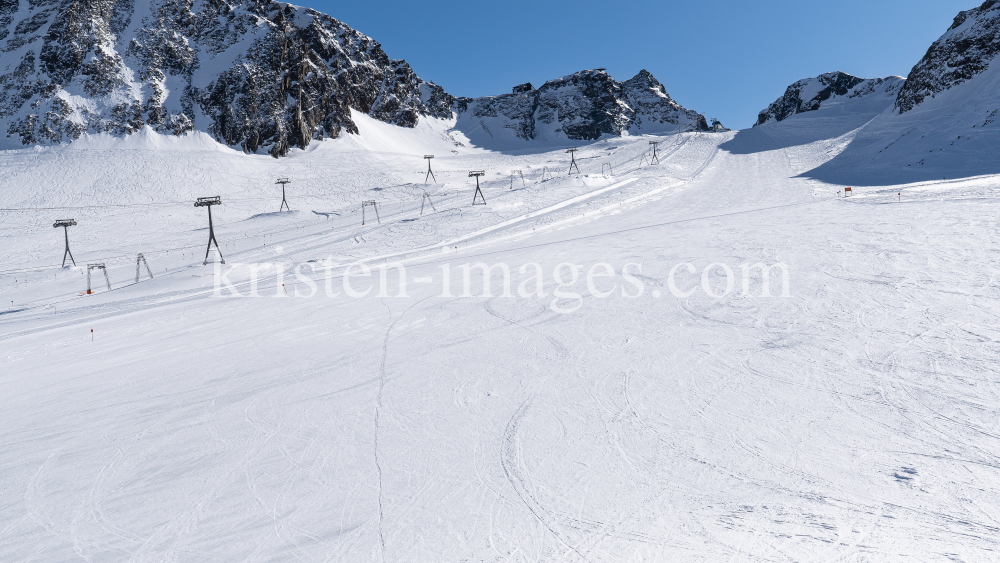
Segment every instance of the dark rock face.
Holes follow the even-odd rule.
[[[986,71],[994,58],[1000,51],[1000,0],[989,0],[976,8],[959,13],[943,36],[933,43],[921,60],[915,65],[906,79],[894,77],[866,81],[840,72],[825,74],[818,77],[797,82],[789,87],[784,96],[760,113],[756,126],[772,120],[780,121],[794,114],[817,109],[828,99],[849,93],[853,97],[885,93],[892,94],[893,86],[898,89],[894,97],[894,108],[900,114],[908,112],[929,98],[969,81]]]
[[[711,129],[703,115],[694,111],[683,108],[669,96],[664,87],[652,74],[642,69],[637,75],[622,84],[626,102],[634,112],[629,130],[640,134],[644,130],[669,128],[679,126],[680,130],[697,131],[707,131]]]
[[[788,87],[784,95],[759,114],[758,121],[754,126],[763,124],[772,119],[781,121],[793,115],[818,109],[822,102],[834,95],[844,95],[855,86],[864,80],[838,71],[798,81]]]
[[[434,84],[420,79],[405,61],[389,59],[377,42],[320,12],[269,0],[0,0],[0,129],[13,144],[53,144],[71,141],[86,133],[130,134],[148,126],[161,133],[179,135],[195,130],[207,132],[218,141],[251,153],[266,152],[278,157],[316,140],[359,131],[351,116],[353,110],[394,125],[413,128],[421,117],[487,119],[500,115],[517,137],[530,140],[553,128],[570,139],[591,140],[605,135],[672,130],[709,130],[704,117],[678,105],[646,70],[621,84],[602,71],[585,71],[550,81],[537,90],[529,83],[516,86],[511,94],[479,99],[456,99]]]
[[[319,12],[269,0],[103,0],[0,0],[0,75],[0,116],[8,137],[29,145],[68,142],[87,132],[133,133],[147,124],[161,133],[181,134],[195,129],[209,132],[217,141],[252,152],[264,150],[279,157],[293,147],[305,148],[311,141],[358,130],[350,116],[351,110],[363,112],[379,120],[411,128],[421,116],[451,118],[455,99],[438,86],[418,78],[405,61],[389,59],[376,41]]]
[[[1000,0],[988,0],[978,7],[958,14],[952,25],[944,35],[932,44],[925,55],[910,72],[905,86],[899,94],[895,107],[901,114],[909,111],[929,97],[968,81],[985,71],[1000,49]]]
[[[523,83],[525,84],[518,85],[513,88],[512,91],[514,94],[518,94],[533,91],[534,87],[529,83]]]
[[[671,130],[692,131],[708,131],[707,121],[701,114],[684,108],[672,100],[663,87],[651,74],[644,70],[623,84],[615,80],[602,70],[587,70],[549,81],[536,90],[528,84],[515,87],[511,94],[479,98],[460,98],[456,106],[461,121],[486,129],[486,122],[500,118],[494,126],[508,129],[518,138],[525,140],[536,139],[549,133],[563,135],[570,140],[595,140],[605,135],[619,136],[627,133],[656,133]]]
[[[857,98],[873,95],[895,96],[904,83],[902,77],[892,77],[873,79],[864,79],[838,71],[798,81],[787,88],[785,94],[760,113],[754,127],[772,121],[781,121],[796,114],[817,110],[829,99],[839,97]]]
[[[626,113],[618,103],[619,98],[623,97],[622,85],[613,79],[605,72],[596,71],[578,73],[561,78],[547,81],[538,91],[536,117],[541,123],[552,124],[558,122],[567,138],[577,140],[597,140],[603,135],[619,135],[627,128],[628,120]]]

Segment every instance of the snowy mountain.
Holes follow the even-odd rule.
[[[522,563],[685,562],[985,563],[1000,554],[1000,384],[997,265],[1000,176],[957,177],[998,171],[1000,70],[989,68],[900,112],[885,81],[858,82],[842,93],[818,80],[802,86],[765,124],[740,131],[703,134],[704,118],[677,105],[648,73],[620,83],[595,70],[492,98],[454,99],[380,52],[375,42],[320,14],[280,4],[94,4],[101,0],[65,0],[60,6],[22,5],[5,10],[8,54],[0,104],[16,150],[0,150],[0,493],[0,562],[495,562]],[[598,138],[570,157],[565,140]],[[204,195],[220,198],[215,209],[192,205]],[[51,146],[21,148],[23,134]],[[654,164],[648,143],[662,141]]]
[[[708,131],[709,127],[703,115],[681,106],[671,98],[662,84],[645,69],[626,82],[618,82],[602,69],[583,71],[549,81],[536,90],[530,83],[516,86],[510,94],[478,98],[459,98],[456,105],[458,116],[457,128],[474,140],[490,145],[498,139],[543,140],[595,140],[605,135],[645,134],[684,131]]]
[[[313,10],[269,0],[175,2],[171,0],[97,0],[86,2],[36,0],[4,3],[0,7],[0,132],[6,133],[5,148],[69,142],[86,133],[131,134],[148,125],[158,132],[177,135],[202,130],[224,145],[281,156],[294,147],[305,148],[312,140],[359,132],[351,112],[359,112],[393,125],[413,127],[421,117],[448,118],[464,113],[463,123],[485,130],[509,128],[521,139],[561,137],[589,141],[607,134],[708,129],[704,117],[678,105],[646,70],[622,84],[600,71],[584,71],[504,96],[457,100],[437,85],[420,79],[405,61],[390,59],[376,41],[331,17]],[[502,114],[504,124],[478,124]]]
[[[9,147],[67,142],[89,133],[129,134],[149,125],[158,132],[180,134],[194,130],[205,131],[224,144],[281,156],[292,147],[306,147],[310,141],[357,130],[350,110],[363,112],[381,121],[411,128],[420,116],[450,117],[453,98],[436,85],[419,79],[405,61],[389,59],[376,41],[317,11],[268,0],[240,0],[230,3],[208,0],[181,2],[170,0],[93,0],[87,1],[33,0],[0,3],[0,73],[0,131],[6,133]]]
[[[779,122],[797,114],[818,110],[822,107],[847,103],[855,104],[864,103],[868,110],[878,113],[891,105],[906,81],[902,77],[892,76],[886,78],[864,79],[837,71],[798,81],[788,87],[784,95],[760,113],[754,127],[767,123]]]
[[[881,185],[998,173],[1000,168],[993,155],[1000,142],[1000,132],[994,124],[1000,109],[1000,70],[990,65],[1000,50],[1000,2],[989,0],[977,8],[959,13],[950,27],[935,41],[905,80],[899,77],[865,80],[838,72],[800,81],[790,86],[782,97],[761,112],[755,127],[765,126],[758,136],[745,132],[725,146],[728,150],[751,151],[763,145],[772,149],[812,140],[830,140],[832,159],[803,174],[827,182],[858,185]]]
[[[412,129],[356,114],[360,135],[343,135],[279,159],[222,148],[201,131],[179,137],[144,130],[125,139],[96,134],[71,145],[0,152],[3,209],[0,250],[0,374],[5,399],[0,414],[0,562],[508,562],[513,563],[718,562],[986,563],[1000,551],[997,413],[1000,407],[996,266],[999,177],[858,189],[851,198],[838,197],[839,186],[798,176],[830,158],[831,143],[809,143],[741,155],[723,148],[737,133],[683,133],[665,141],[658,166],[640,160],[650,139],[634,136],[591,142],[577,155],[582,173],[570,175],[564,147],[501,152],[468,146],[435,159],[436,182],[425,184],[423,154],[439,151],[449,121],[424,119]],[[208,216],[192,200],[218,194],[214,229],[227,265],[204,264]],[[751,139],[828,121],[828,108],[748,130]],[[53,220],[73,217],[68,239],[79,267],[60,267],[65,240]],[[486,205],[473,206],[472,169],[482,169]],[[289,177],[289,211],[280,212],[278,177]],[[381,216],[361,223],[366,200],[376,200]],[[524,172],[511,189],[510,168]],[[136,272],[141,251],[150,268]]]
[[[961,12],[956,17],[952,25],[943,36],[933,43],[924,56],[910,72],[907,83],[900,92],[895,106],[899,113],[910,111],[927,99],[947,90],[965,83],[984,73],[989,68],[990,63],[1000,50],[1000,1],[988,0],[977,8]]]
[[[995,156],[1000,137],[995,121],[1000,109],[1000,68],[991,64],[1000,50],[1000,3],[990,0],[975,9],[962,12],[913,68],[892,105],[853,131],[843,150],[834,159],[807,174],[827,181],[858,184],[884,184],[1000,173]]]

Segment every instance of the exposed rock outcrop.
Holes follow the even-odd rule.
[[[876,97],[885,100],[885,107],[890,107],[906,80],[896,76],[884,78],[864,79],[837,71],[798,81],[789,86],[783,96],[774,102],[767,108],[760,112],[755,126],[771,122],[779,122],[797,114],[819,110],[825,103]]]
[[[451,117],[454,98],[432,83],[419,79],[405,61],[389,59],[377,42],[337,20],[313,10],[266,0],[246,0],[230,3],[214,0],[4,0],[0,5],[0,40],[4,40],[0,61],[0,126],[8,137],[23,144],[46,144],[70,141],[87,132],[133,133],[146,124],[162,133],[180,134],[195,129],[207,131],[218,141],[251,152],[266,151],[280,157],[292,147],[306,147],[312,140],[358,131],[350,116],[351,108],[391,124],[412,127],[420,116]]]
[[[508,130],[517,138],[523,140],[565,138],[571,140],[596,140],[606,135],[617,136],[628,134],[657,133],[680,131],[708,131],[709,127],[703,115],[682,107],[671,98],[663,86],[645,69],[626,82],[618,82],[603,70],[586,70],[549,81],[536,90],[527,84],[516,86],[511,94],[478,98],[460,98],[456,104],[460,123],[466,123],[465,129]]]
[[[988,0],[977,8],[961,12],[956,17],[952,25],[943,36],[933,43],[924,56],[912,69],[903,88],[900,92],[895,105],[900,114],[910,111],[926,99],[970,80],[987,70],[994,57],[1000,52],[1000,0]]]

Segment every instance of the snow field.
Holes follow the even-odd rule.
[[[992,561],[997,549],[998,385],[995,176],[860,189],[850,198],[837,197],[843,187],[799,176],[836,157],[850,132],[829,125],[802,142],[802,130],[770,128],[766,146],[753,147],[735,134],[664,137],[659,167],[636,167],[648,138],[608,139],[580,148],[581,177],[567,177],[562,151],[498,153],[449,144],[429,130],[367,146],[347,137],[280,160],[224,152],[127,149],[3,153],[4,180],[30,188],[2,194],[2,208],[191,200],[200,195],[223,195],[216,229],[228,262],[353,261],[398,254],[410,278],[431,277],[435,284],[409,284],[409,298],[213,298],[213,267],[201,265],[207,231],[203,211],[184,205],[78,210],[70,241],[78,260],[122,256],[111,269],[114,291],[81,297],[79,271],[48,269],[63,247],[47,213],[4,213],[3,270],[24,269],[28,287],[0,278],[0,293],[17,305],[0,316],[0,379],[6,392],[0,464],[0,558],[18,561],[880,561]],[[441,267],[472,263],[541,264],[546,272],[547,298],[441,298]],[[700,291],[680,300],[670,295],[667,279],[674,265],[691,262],[698,272],[676,271],[677,286],[695,289],[706,265],[782,262],[790,269],[791,297],[763,298],[736,290],[717,300]],[[642,297],[622,297],[622,279],[605,300],[586,294],[574,314],[558,314],[551,309],[552,269],[565,262],[582,265],[642,263]],[[439,212],[419,217],[425,152],[441,153],[433,163],[441,185],[427,187]],[[486,206],[472,208],[468,169],[487,169]],[[289,176],[293,213],[274,214],[277,176]],[[382,224],[360,226],[359,200],[381,198]],[[134,284],[134,253],[147,248],[156,278]],[[509,169],[524,169],[529,185],[509,187]],[[608,159],[615,162],[615,178],[595,173]],[[542,165],[556,173],[554,180],[537,181]],[[458,248],[444,255],[437,245],[459,239]],[[725,284],[717,268],[709,282]]]

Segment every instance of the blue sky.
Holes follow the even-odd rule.
[[[375,2],[335,2],[331,0],[297,0],[297,4],[323,11],[379,41],[390,57],[406,59],[422,78],[436,82],[455,96],[482,96],[509,92],[512,86],[528,81],[539,87],[544,81],[583,69],[604,67],[618,80],[626,80],[643,68],[653,73],[677,102],[735,128],[751,127],[759,111],[780,96],[788,85],[799,79],[838,69],[865,78],[896,74],[905,76],[931,45],[949,26],[958,12],[979,5],[973,0],[851,0],[816,2],[785,0],[696,2],[621,0],[614,2],[583,0],[572,2],[509,0],[501,2],[438,1],[433,3],[391,0]]]

